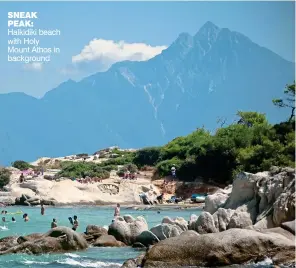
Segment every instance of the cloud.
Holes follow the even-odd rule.
[[[39,62],[31,62],[33,63],[28,63],[23,65],[23,69],[31,71],[41,71],[43,68],[43,64]]]
[[[148,60],[161,53],[168,46],[151,46],[144,43],[127,43],[123,41],[116,42],[112,40],[96,39],[91,41],[85,46],[79,54],[72,57],[72,63],[77,64],[84,62],[97,61],[101,63],[99,64],[106,67],[104,68],[109,68],[113,63],[126,60],[135,61],[144,61]]]

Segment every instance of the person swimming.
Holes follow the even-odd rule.
[[[12,222],[16,222],[15,218],[13,216],[12,218]]]
[[[29,220],[28,214],[26,212],[23,216],[25,222],[28,222]]]
[[[2,217],[2,222],[6,222],[6,221],[5,217]]]
[[[57,222],[55,218],[53,218],[53,220],[51,224],[51,228],[56,228],[57,226]]]

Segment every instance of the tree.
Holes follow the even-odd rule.
[[[0,168],[0,188],[2,188],[9,183],[10,179],[11,173],[8,169],[2,168]]]
[[[268,124],[265,114],[263,114],[256,112],[245,112],[239,111],[237,114],[240,118],[237,123],[240,124],[250,127],[252,127],[256,125]]]
[[[21,170],[25,170],[31,168],[32,166],[28,163],[22,160],[18,160],[12,163],[12,165],[13,167],[18,169]]]
[[[291,114],[289,120],[290,121],[292,121],[295,115],[294,113],[295,111],[295,80],[294,83],[289,85],[286,85],[286,87],[284,91],[286,97],[284,98],[286,99],[274,99],[273,102],[277,107],[281,108],[285,107],[286,108],[290,108],[291,110]]]

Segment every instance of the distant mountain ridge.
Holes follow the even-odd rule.
[[[171,45],[159,55],[145,62],[135,62],[125,61],[114,64],[108,71],[92,75],[78,82],[68,80],[49,92],[40,100],[21,93],[0,94],[0,122],[2,127],[0,131],[0,164],[8,164],[12,161],[19,159],[30,161],[43,156],[58,156],[86,152],[92,152],[100,148],[117,145],[123,148],[135,148],[163,144],[178,136],[187,134],[203,125],[213,131],[217,126],[217,118],[227,117],[229,124],[238,110],[254,110],[266,113],[272,123],[287,118],[286,111],[276,109],[272,103],[272,99],[281,96],[285,84],[294,81],[294,63],[287,61],[268,49],[261,47],[242,34],[219,27],[208,21],[194,36],[182,32]]]

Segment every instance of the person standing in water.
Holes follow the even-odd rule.
[[[51,228],[56,228],[57,226],[57,222],[55,218],[53,218],[53,220],[51,224]]]
[[[41,215],[44,215],[45,213],[45,209],[43,204],[41,204]]]
[[[72,230],[76,231],[79,225],[78,219],[76,215],[74,215],[73,220],[74,218]]]
[[[120,216],[120,204],[118,203],[115,209],[114,214],[115,218],[117,216]]]

